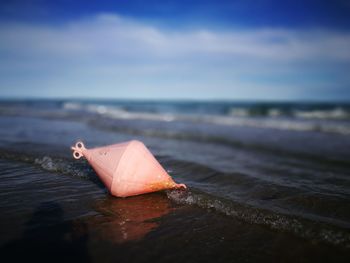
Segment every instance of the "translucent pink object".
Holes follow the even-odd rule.
[[[88,161],[111,194],[118,197],[124,197],[159,191],[167,189],[177,189],[181,188],[185,189],[187,185],[181,184],[176,184],[173,180],[141,141],[133,140],[128,142],[90,149],[86,149],[83,143],[79,141],[72,147],[74,159],[80,159],[83,155]]]

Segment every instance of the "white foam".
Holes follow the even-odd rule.
[[[249,109],[243,108],[231,108],[229,111],[228,115],[238,117],[248,117],[250,114]]]
[[[79,110],[83,108],[83,105],[81,103],[75,102],[65,102],[63,105],[63,109],[68,110]]]
[[[268,112],[268,116],[273,117],[277,117],[282,115],[282,111],[278,109],[272,108],[273,109],[269,109]]]
[[[64,104],[64,108],[70,110],[82,110],[114,119],[135,120],[164,121],[162,122],[182,121],[196,123],[204,123],[228,126],[239,126],[259,128],[266,128],[282,130],[301,131],[316,131],[341,134],[346,135],[350,135],[350,122],[343,122],[327,121],[322,119],[334,119],[345,118],[349,113],[340,108],[334,110],[322,111],[310,111],[308,112],[296,111],[294,115],[300,118],[280,118],[281,112],[277,109],[272,109],[268,111],[268,117],[262,117],[256,118],[252,117],[248,117],[248,110],[237,108],[231,111],[231,115],[227,116],[198,114],[181,114],[159,113],[137,112],[131,112],[117,106],[109,106],[98,104],[85,104],[69,102]]]
[[[346,119],[350,118],[350,113],[341,108],[334,108],[336,109],[327,110],[323,110],[303,111],[297,110],[294,112],[294,116],[301,118],[310,119]]]

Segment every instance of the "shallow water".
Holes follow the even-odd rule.
[[[66,260],[69,254],[74,255],[69,259],[83,259],[87,261],[165,261],[192,260],[250,262],[275,260],[289,262],[302,261],[329,262],[350,260],[350,138],[347,132],[349,126],[348,105],[265,105],[259,114],[254,104],[236,105],[174,102],[170,103],[41,101],[13,101],[0,103],[0,216],[1,230],[0,241],[1,251],[8,256],[15,251],[24,250],[31,257],[44,261],[53,254],[56,261]],[[176,181],[186,183],[190,191],[170,191],[123,199],[111,197],[88,164],[84,160],[77,161],[72,158],[70,148],[77,139],[83,139],[88,148],[135,139],[143,140]],[[236,116],[235,107],[248,112],[245,116]],[[21,260],[22,253],[15,258]]]

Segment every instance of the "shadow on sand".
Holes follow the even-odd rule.
[[[24,233],[20,239],[10,242],[1,247],[0,250],[4,262],[74,262],[89,262],[87,251],[87,244],[88,234],[87,227],[83,224],[79,224],[79,231],[75,231],[71,221],[64,221],[64,214],[63,210],[59,204],[55,202],[42,202],[35,210],[33,214],[26,224]]]

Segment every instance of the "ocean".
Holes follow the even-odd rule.
[[[12,262],[32,259],[37,261],[142,262],[350,262],[350,104],[345,103],[190,101],[68,100],[1,100],[0,105],[0,250],[4,258],[11,258]],[[143,141],[177,183],[186,183],[188,191],[174,190],[126,198],[115,198],[109,194],[86,161],[73,159],[70,148],[79,139],[89,148],[122,142],[134,139]]]

